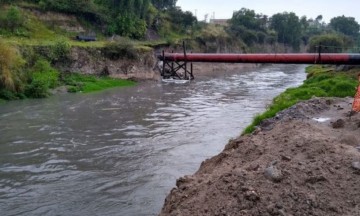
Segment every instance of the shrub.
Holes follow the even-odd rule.
[[[5,90],[7,89],[4,89],[0,90],[0,97],[1,99],[10,100],[14,100],[18,99],[13,91]]]
[[[136,39],[140,39],[144,38],[146,33],[147,27],[145,20],[139,19],[135,14],[131,13],[123,13],[118,16],[109,26],[108,32],[109,34],[113,34],[115,33],[122,36],[126,37],[130,37]]]
[[[46,83],[42,80],[38,80],[34,79],[30,84],[31,85],[26,86],[25,90],[25,94],[27,97],[36,98],[44,98],[48,96],[49,96],[48,87],[47,89]]]
[[[34,64],[33,70],[34,72],[32,78],[38,80],[43,80],[43,81],[48,88],[53,88],[57,86],[58,84],[59,77],[59,73],[56,69],[52,68],[49,62],[45,60],[41,59]]]
[[[49,90],[50,88],[54,88],[58,85],[59,77],[59,73],[56,69],[52,68],[49,62],[43,59],[39,59],[35,64],[32,69],[30,76],[30,84],[25,88],[25,92],[26,96],[36,98],[40,98],[47,97],[49,94]]]
[[[12,6],[8,8],[10,9],[1,9],[4,11],[1,11],[0,16],[0,34],[9,36],[13,35],[17,36],[28,37],[29,33],[25,25],[25,20],[23,15],[21,11],[16,6]]]
[[[10,29],[13,32],[18,28],[23,26],[24,20],[20,11],[17,7],[13,6],[11,6],[8,11],[6,15],[5,21],[6,23],[6,27]]]
[[[54,61],[61,61],[59,62],[65,61],[69,59],[69,55],[71,50],[71,47],[69,43],[68,43],[64,40],[58,40],[51,48],[51,60]]]

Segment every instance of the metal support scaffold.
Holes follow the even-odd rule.
[[[194,79],[193,72],[193,64],[192,62],[189,63],[187,60],[187,56],[185,42],[183,42],[183,54],[184,58],[182,60],[178,61],[174,60],[170,60],[170,61],[165,58],[165,51],[162,51],[162,59],[161,57],[162,62],[161,75],[163,79],[171,79],[186,80],[190,80]],[[190,69],[188,69],[188,63],[191,64],[190,65]]]

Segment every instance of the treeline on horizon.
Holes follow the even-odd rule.
[[[257,43],[260,44],[272,44],[276,42],[291,46],[295,51],[299,50],[300,45],[309,46],[309,51],[313,52],[316,51],[316,47],[321,44],[326,48],[322,51],[329,52],[337,52],[352,51],[350,49],[358,47],[360,43],[360,35],[359,33],[360,27],[355,18],[351,17],[340,16],[332,18],[328,24],[324,22],[322,15],[318,15],[315,19],[304,16],[300,17],[292,12],[277,13],[270,17],[262,14],[258,14],[253,10],[242,8],[241,10],[235,11],[232,17],[229,21],[229,25],[226,31],[230,34],[241,38],[248,45]]]

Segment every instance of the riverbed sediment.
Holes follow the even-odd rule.
[[[360,161],[360,114],[350,113],[352,98],[314,98],[308,101],[301,102],[279,113],[274,118],[264,121],[253,134],[241,136],[229,142],[220,154],[204,161],[198,171],[193,175],[183,177],[178,179],[175,186],[167,197],[160,215],[280,215],[360,215],[360,191],[359,187]]]

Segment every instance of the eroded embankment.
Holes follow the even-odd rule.
[[[316,98],[300,103],[279,113],[276,117],[263,123],[260,128],[251,135],[242,136],[229,142],[222,153],[210,159],[203,162],[199,170],[193,175],[178,179],[176,186],[166,198],[164,206],[160,215],[295,215],[360,215],[360,209],[360,163],[360,113],[349,117],[351,106],[352,98],[339,99],[335,98]]]
[[[86,47],[74,46],[58,51],[56,46],[21,46],[20,49],[22,54],[28,62],[34,61],[34,56],[43,58],[49,61],[59,71],[63,73],[76,73],[92,75],[100,75],[109,76],[115,78],[140,80],[159,79],[160,74],[156,67],[157,60],[154,51],[150,48],[145,50],[132,48],[128,50],[122,47],[118,48],[116,45],[102,47],[90,46]]]
[[[153,50],[145,51],[137,51],[136,56],[138,57],[134,58],[116,57],[116,58],[108,56],[104,50],[100,48],[87,48],[75,47],[71,49],[70,55],[71,63],[63,66],[62,70],[73,72],[80,72],[84,74],[93,74],[97,75],[101,74],[108,75],[115,78],[128,79],[157,79],[159,75],[159,71],[155,70],[156,60]]]

